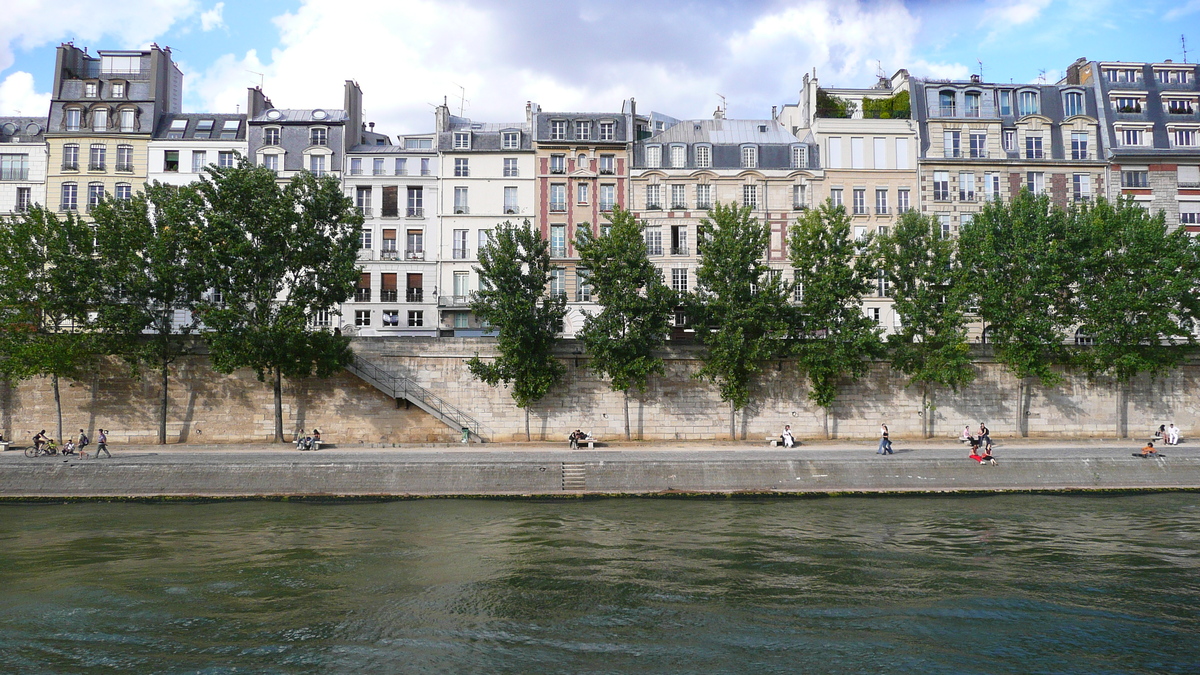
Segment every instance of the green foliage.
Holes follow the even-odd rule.
[[[565,367],[553,356],[552,351],[566,311],[566,299],[562,296],[553,296],[547,293],[551,267],[547,243],[527,220],[520,226],[507,221],[495,228],[488,244],[479,251],[479,266],[475,269],[480,276],[482,289],[476,295],[471,308],[477,317],[498,329],[498,358],[486,363],[477,356],[468,362],[469,370],[475,377],[492,386],[502,383],[512,384],[512,398],[522,409],[542,399],[562,377]]]
[[[892,96],[884,98],[864,98],[862,102],[863,112],[863,117],[869,119],[909,119],[911,115],[910,95],[908,91],[901,91]]]
[[[787,303],[790,287],[762,261],[769,242],[769,226],[751,216],[749,207],[716,204],[699,226],[697,246],[700,255],[696,290],[689,298],[688,311],[694,322],[698,338],[705,348],[704,362],[697,376],[717,383],[722,400],[730,402],[734,410],[744,408],[750,401],[750,384],[762,370],[765,361],[782,353],[789,326]]]
[[[880,328],[862,311],[861,300],[871,289],[872,271],[866,258],[857,255],[856,244],[852,237],[850,219],[843,206],[835,207],[827,201],[802,215],[792,228],[790,239],[790,255],[796,282],[802,291],[801,298],[794,310],[795,341],[793,347],[800,366],[811,381],[810,400],[828,409],[836,399],[838,382],[843,376],[855,381],[867,372],[870,358],[881,353]]]
[[[1192,329],[1200,313],[1200,299],[1196,284],[1200,277],[1200,246],[1182,227],[1169,233],[1162,212],[1154,216],[1128,200],[1113,204],[1102,199],[1093,206],[1083,205],[1072,213],[1072,229],[1079,239],[1078,320],[1081,330],[1094,339],[1094,346],[1078,350],[1077,361],[1089,375],[1106,373],[1125,383],[1142,371],[1157,376],[1180,364],[1196,343]]]
[[[1064,342],[1074,320],[1075,306],[1074,292],[1078,261],[1068,234],[1069,216],[1063,209],[1052,208],[1047,195],[1035,196],[1023,189],[1010,203],[988,202],[969,224],[960,229],[958,258],[962,263],[970,295],[978,305],[980,318],[990,329],[990,342],[995,345],[995,356],[1019,379],[1036,377],[1045,385],[1057,384],[1063,378],[1052,367],[1070,361]]]
[[[588,270],[588,278],[602,310],[597,314],[587,316],[579,336],[591,357],[592,368],[610,377],[615,391],[644,391],[650,374],[663,372],[662,360],[653,353],[664,344],[669,329],[668,316],[674,302],[674,294],[663,282],[660,271],[650,262],[643,234],[644,223],[640,223],[626,210],[616,208],[610,217],[611,227],[606,236],[595,237],[586,225],[578,229],[577,249],[580,257],[579,268]]]
[[[976,374],[971,361],[966,335],[968,296],[961,272],[955,262],[955,242],[941,237],[940,224],[936,218],[910,211],[901,215],[890,233],[879,237],[874,244],[875,256],[890,285],[893,308],[901,317],[901,327],[887,339],[893,368],[907,375],[911,384],[957,388],[974,380]]]
[[[825,89],[818,88],[817,95],[816,116],[822,118],[851,118],[857,110],[857,105],[854,101],[846,100],[828,93]]]

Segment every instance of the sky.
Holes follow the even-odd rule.
[[[639,112],[657,111],[681,119],[710,117],[724,96],[729,118],[768,118],[771,106],[797,102],[803,74],[815,71],[824,87],[871,86],[880,71],[890,75],[902,67],[915,76],[962,79],[979,72],[990,82],[1055,82],[1073,60],[1184,61],[1183,34],[1188,38],[1187,61],[1200,60],[1200,0],[1118,2],[1111,0],[850,1],[826,0],[238,0],[123,0],[98,7],[94,0],[3,0],[6,15],[0,26],[0,115],[47,115],[57,45],[68,40],[91,51],[169,46],[184,75],[185,112],[235,112],[245,110],[246,88],[258,84],[280,108],[341,108],[344,80],[355,79],[364,91],[364,118],[386,135],[432,132],[434,106],[445,100],[453,111],[482,122],[522,121],[525,101],[534,101],[547,111],[619,111],[623,100],[635,96]]]

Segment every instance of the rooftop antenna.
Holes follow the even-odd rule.
[[[1181,34],[1181,41],[1183,56],[1183,63],[1187,63],[1187,54],[1186,39],[1186,35]]]
[[[877,78],[882,79],[886,78],[886,74],[882,67],[880,60],[877,60]]]
[[[1045,84],[1046,79],[1045,77],[1046,73],[1046,69],[1040,69],[1039,72],[1038,80],[1040,84]]]
[[[719,93],[715,93],[721,100],[721,108],[723,113],[727,114],[727,106],[726,97]]]
[[[259,88],[261,90],[263,86],[264,82],[264,77],[263,73],[261,73],[254,71],[246,70],[244,71],[253,74],[258,75],[260,79]]]
[[[977,57],[977,62],[979,66],[979,77],[981,82],[984,80],[983,75],[984,72],[982,60]]]
[[[460,88],[460,102],[459,117],[464,117],[465,105],[468,101],[465,97],[465,87],[456,83],[453,83]]]

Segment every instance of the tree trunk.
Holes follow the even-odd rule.
[[[823,415],[823,429],[824,437],[827,441],[831,438],[830,425],[830,411],[828,407],[822,407]]]
[[[59,381],[57,373],[52,376],[52,387],[56,406],[57,426],[57,441],[60,447],[64,444],[62,417],[62,410],[60,394]]]
[[[730,403],[730,437],[731,441],[736,440],[736,409],[732,401]]]
[[[526,438],[527,442],[531,440],[530,428],[529,411],[527,405],[524,409],[525,425]]]
[[[275,417],[275,441],[280,443],[284,442],[283,429],[282,398],[281,371],[277,366],[274,370],[274,395]]]
[[[169,377],[168,365],[164,362],[161,368],[161,386],[160,417],[158,439],[158,444],[166,444],[168,404],[168,375]]]
[[[927,384],[922,383],[921,391],[922,395],[921,406],[922,430],[922,434],[924,438],[930,438],[929,427],[930,427],[929,420],[928,388]]]
[[[1116,413],[1117,437],[1121,439],[1128,438],[1128,392],[1129,382],[1122,382],[1117,380],[1117,409]]]
[[[1026,414],[1025,405],[1026,391],[1028,387],[1027,381],[1023,377],[1018,384],[1018,403],[1016,412],[1017,416],[1017,426],[1021,437],[1028,437],[1028,415]]]
[[[631,434],[629,410],[629,393],[627,389],[624,392],[624,420],[626,441],[631,441]]]

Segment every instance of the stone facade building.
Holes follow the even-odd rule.
[[[48,150],[44,135],[47,123],[47,118],[15,117],[0,117],[0,214],[20,213],[26,211],[35,204],[46,205],[46,178],[48,166]]]

